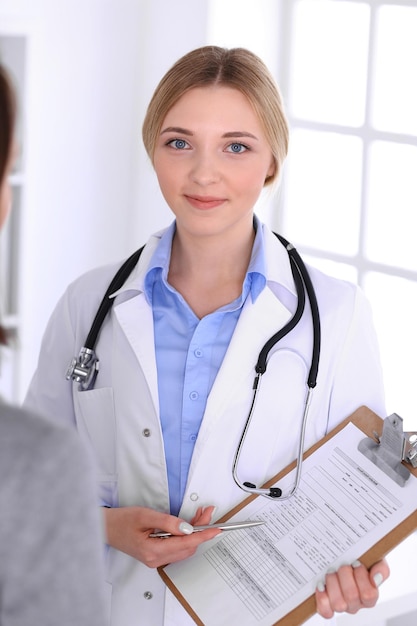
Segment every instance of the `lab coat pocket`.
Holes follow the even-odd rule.
[[[115,448],[116,442],[116,427],[113,396],[113,388],[101,388],[88,391],[77,391],[75,398],[78,430],[93,452],[95,458],[97,477],[101,487],[101,497],[107,502],[114,502],[117,477],[116,454]]]

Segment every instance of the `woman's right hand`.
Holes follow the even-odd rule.
[[[144,507],[132,506],[133,507],[103,508],[105,520],[105,529],[108,544],[142,562],[150,568],[154,568],[185,559],[193,555],[200,544],[213,538],[223,531],[217,529],[213,529],[192,533],[192,526],[180,518]],[[210,523],[214,507],[199,508],[191,523],[195,525],[205,525]],[[149,537],[156,529],[172,533],[173,536],[164,539]]]

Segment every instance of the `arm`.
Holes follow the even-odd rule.
[[[65,372],[71,357],[78,352],[87,333],[89,324],[94,315],[99,299],[102,295],[101,284],[104,280],[100,272],[98,281],[88,278],[88,288],[84,285],[82,289],[76,284],[68,289],[58,304],[49,322],[43,338],[38,367],[28,392],[25,404],[55,419],[61,419],[74,425],[75,417],[72,393],[72,384],[65,379]],[[108,544],[154,567],[172,560],[178,560],[192,554],[200,543],[215,536],[219,531],[207,531],[189,536],[174,538],[164,542],[159,539],[148,538],[149,533],[156,527],[178,533],[178,518],[170,516],[161,517],[161,513],[140,507],[123,507],[112,509],[103,509],[105,518]],[[78,307],[80,290],[85,294],[82,307]],[[208,513],[201,519],[200,524],[204,524]],[[102,504],[109,502],[103,499]]]
[[[343,419],[354,412],[358,408],[363,404],[382,417],[386,415],[382,367],[380,357],[378,339],[373,322],[371,307],[363,292],[357,288],[354,298],[354,303],[344,338],[336,355],[334,376],[330,406],[328,430],[332,429]]]

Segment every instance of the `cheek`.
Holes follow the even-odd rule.
[[[1,187],[0,192],[0,228],[2,227],[10,211],[11,207],[12,197],[11,188],[8,182],[6,180]]]
[[[176,192],[182,185],[187,177],[187,167],[186,162],[182,159],[170,159],[158,158],[154,160],[154,168],[160,188],[164,195]]]
[[[169,174],[166,170],[156,170],[156,174],[159,186],[163,194],[168,193],[171,191],[174,183],[174,179]]]
[[[172,175],[172,170],[163,158],[155,158],[153,163],[155,172],[160,186],[171,185],[170,180],[173,176]]]
[[[238,178],[236,178],[236,186],[240,191],[242,195],[246,194],[251,197],[256,196],[260,194],[264,186],[266,174],[263,168],[260,168],[254,171],[255,169],[251,168],[244,172],[241,172]]]

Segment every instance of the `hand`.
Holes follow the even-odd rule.
[[[336,572],[326,574],[325,585],[319,585],[316,591],[316,601],[317,611],[323,618],[332,618],[335,612],[345,612],[353,614],[363,608],[369,608],[374,607],[379,597],[378,586],[389,577],[389,567],[385,560],[377,562],[369,571],[358,560],[351,566],[343,566]]]
[[[149,567],[154,568],[173,562],[185,559],[194,554],[200,544],[213,538],[222,531],[218,529],[211,529],[190,534],[185,534],[192,530],[189,524],[174,516],[143,507],[120,507],[122,508],[103,509],[105,520],[107,543],[111,546],[129,555],[142,562]],[[214,506],[198,510],[190,524],[203,525],[210,523]],[[148,536],[157,529],[172,533],[174,536],[163,539]]]

